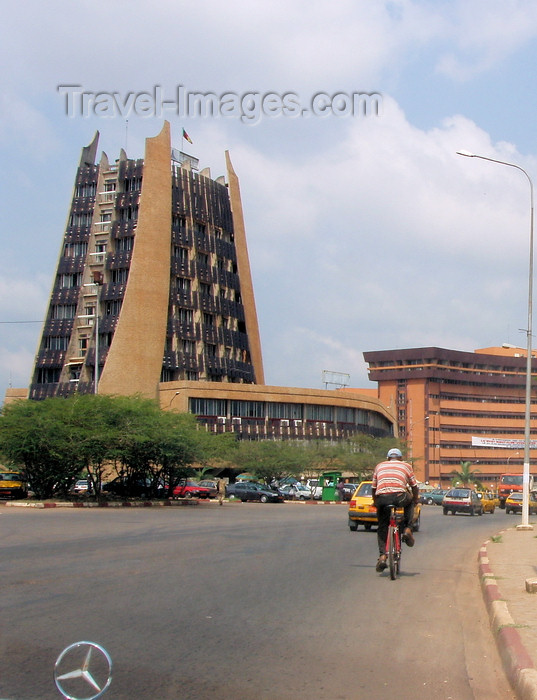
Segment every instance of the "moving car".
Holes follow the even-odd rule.
[[[493,514],[495,510],[496,504],[496,500],[494,495],[490,492],[478,492],[477,494],[481,501],[483,508],[483,512]]]
[[[458,487],[449,490],[445,495],[442,502],[443,514],[447,516],[450,511],[454,516],[457,513],[467,513],[472,516],[476,514],[483,515],[483,506],[481,500],[473,489]]]
[[[523,494],[519,492],[513,492],[505,499],[505,508],[506,514],[513,513],[521,513],[523,504]],[[529,514],[537,514],[537,492],[530,492],[529,497]]]
[[[28,494],[28,486],[19,472],[0,472],[0,498],[26,498]]]
[[[226,495],[235,497],[243,502],[252,501],[259,501],[263,503],[272,502],[283,502],[284,499],[282,495],[266,486],[255,482],[238,482],[226,488]]]
[[[372,491],[372,481],[362,481],[356,489],[349,502],[348,517],[348,524],[351,531],[356,531],[361,523],[369,531],[373,525],[377,525],[377,517],[376,508],[373,504]]]
[[[356,531],[361,523],[366,530],[370,530],[372,526],[378,524],[376,508],[373,503],[372,490],[372,481],[363,481],[359,485],[352,496],[349,503],[348,516],[348,524],[351,531]],[[412,523],[412,528],[414,532],[419,532],[421,516],[421,506],[418,502],[414,509],[414,519]]]
[[[177,485],[173,488],[173,498],[209,498],[211,494],[211,489],[200,485],[199,483],[186,479],[181,479]]]

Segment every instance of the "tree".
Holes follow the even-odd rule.
[[[217,441],[198,428],[196,418],[190,414],[169,413],[162,411],[156,402],[142,397],[116,397],[92,394],[50,399],[42,401],[20,401],[4,406],[0,423],[0,452],[4,458],[23,468],[33,490],[38,498],[48,498],[55,494],[66,494],[79,476],[86,472],[98,498],[103,478],[113,470],[123,479],[126,494],[142,481],[156,496],[157,488],[164,483],[171,491],[180,477],[193,474],[192,465],[215,453]]]
[[[453,470],[451,473],[453,486],[460,485],[465,486],[474,485],[482,489],[482,484],[477,475],[481,471],[477,469],[471,471],[472,463],[468,461],[461,461],[460,466],[460,471]]]
[[[289,476],[297,477],[304,469],[306,462],[304,448],[289,442],[265,441],[243,441],[238,444],[234,458],[234,462],[241,471],[249,472],[258,479],[269,485],[274,479],[278,481]]]
[[[0,451],[3,457],[22,467],[33,491],[40,498],[50,498],[54,492],[65,493],[74,482],[84,466],[84,460],[78,448],[78,442],[69,421],[69,406],[64,399],[52,398],[40,402],[26,401],[18,401],[3,407],[0,423]]]

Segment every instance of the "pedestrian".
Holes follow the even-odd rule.
[[[218,501],[220,506],[222,506],[225,495],[225,492],[226,488],[224,480],[221,478],[219,478],[217,486]]]

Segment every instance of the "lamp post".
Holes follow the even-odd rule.
[[[429,420],[430,416],[425,416],[424,418],[417,421],[412,421],[412,414],[409,427],[409,446],[410,460],[413,465],[414,453],[414,426],[420,424],[425,423]],[[424,460],[424,477],[423,481],[428,483],[429,476],[428,463]],[[428,443],[428,439],[426,438],[424,432],[424,437],[423,446]]]
[[[534,210],[533,183],[528,173],[521,167],[515,164],[479,155],[466,151],[457,151],[458,155],[480,159],[512,167],[522,172],[526,177],[530,186],[530,226],[529,259],[528,305],[527,338],[526,381],[525,406],[524,458],[523,473],[523,491],[522,522],[516,529],[533,529],[529,522],[529,494],[531,415],[531,390],[532,368],[532,307],[533,285],[533,264]]]
[[[93,271],[93,283],[96,287],[96,296],[95,319],[95,359],[94,382],[94,393],[98,395],[99,369],[99,316],[100,294],[100,290],[103,283],[103,274],[99,271]]]

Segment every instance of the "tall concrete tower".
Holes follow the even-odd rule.
[[[222,176],[213,181],[208,170],[198,171],[197,159],[171,147],[170,125],[166,122],[160,134],[147,140],[144,160],[130,160],[123,150],[112,164],[104,153],[97,165],[98,132],[90,145],[83,148],[75,182],[71,206],[29,392],[30,399],[94,392],[124,395],[138,394],[157,399],[159,382],[183,380],[264,384],[262,355],[238,181],[226,152],[227,184]]]

